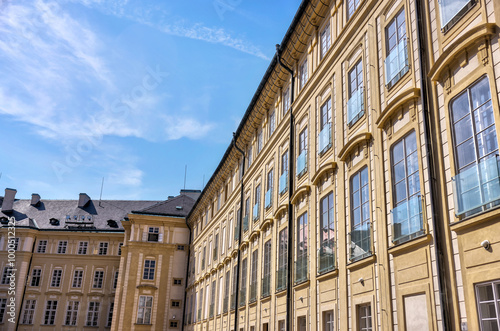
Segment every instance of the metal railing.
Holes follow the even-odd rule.
[[[358,88],[351,96],[347,103],[347,119],[349,127],[353,125],[364,113],[364,88]]]
[[[250,292],[249,303],[254,302],[256,301],[257,291],[257,281],[255,281],[250,284]]]
[[[271,278],[269,274],[267,274],[263,276],[262,283],[262,288],[261,295],[262,297],[266,297],[270,295],[270,284]]]
[[[286,192],[288,188],[288,171],[286,171],[280,176],[279,181],[279,193],[282,194]]]
[[[284,290],[286,287],[287,289],[287,271],[286,266],[283,266],[283,268],[276,271],[276,290],[279,291]]]
[[[259,219],[260,213],[260,203],[256,203],[253,208],[253,221],[255,221]]]
[[[236,295],[234,294],[231,295],[231,300],[230,309],[233,310],[235,309],[236,305]]]
[[[246,287],[241,289],[240,288],[239,299],[239,305],[240,307],[245,305],[246,303]]]
[[[409,70],[408,54],[407,45],[407,40],[406,38],[402,40],[394,47],[385,60],[386,85],[390,88]]]
[[[211,303],[209,309],[209,318],[212,318],[214,316],[214,312],[215,304],[213,303]]]
[[[248,217],[249,219],[248,215],[245,215],[243,218],[243,229],[244,233],[246,231],[248,231],[249,226]]]
[[[320,247],[318,250],[318,273],[324,273],[335,269],[335,243],[333,239],[323,241],[320,245]]]
[[[228,311],[228,307],[229,297],[227,296],[225,296],[223,300],[223,313],[227,313]]]
[[[201,321],[201,316],[202,310],[200,307],[198,310],[197,317],[197,321]]]
[[[302,174],[306,172],[307,168],[307,151],[304,150],[297,158],[297,168],[296,172],[297,176],[301,176]]]
[[[321,154],[325,152],[332,145],[331,124],[332,123],[327,123],[323,128],[319,134],[318,138],[319,138],[318,154]]]
[[[272,188],[270,188],[265,194],[265,207],[266,209],[272,206]]]
[[[421,195],[418,194],[401,204],[391,210],[393,231],[393,243],[401,243],[412,239],[424,233],[424,229],[422,213],[422,202]]]
[[[295,284],[303,282],[307,280],[308,278],[308,265],[307,252],[302,252],[301,254],[297,255],[297,258],[295,262],[294,261],[295,267]]]
[[[354,228],[348,235],[350,244],[350,256],[349,260],[352,262],[362,259],[372,254],[371,249],[371,225],[369,221],[356,225]]]

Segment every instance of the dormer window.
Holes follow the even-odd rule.
[[[108,226],[113,228],[117,228],[118,226],[117,222],[115,220],[111,220],[111,219],[107,221]]]
[[[59,224],[59,220],[54,218],[53,218],[50,219],[50,224],[54,226],[60,225]]]
[[[148,234],[148,242],[158,242],[159,240],[159,228],[157,227],[149,227]]]

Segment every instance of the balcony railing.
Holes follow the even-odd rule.
[[[248,230],[249,226],[248,221],[249,216],[247,215],[245,215],[243,219],[243,230],[244,232]]]
[[[455,204],[455,214],[458,216],[466,216],[497,206],[500,202],[500,180],[499,159],[497,155],[484,160],[473,166],[461,172],[452,178],[453,184],[453,189]]]
[[[240,228],[239,222],[238,221],[235,228],[234,237],[234,241],[238,241],[239,240],[239,236]]]
[[[332,145],[331,124],[332,123],[327,123],[323,128],[319,134],[319,143],[318,154],[321,154],[325,152]]]
[[[219,247],[215,246],[213,252],[213,260],[216,261],[218,256],[218,248]]]
[[[246,303],[246,288],[242,288],[241,290],[240,288],[239,299],[239,305],[240,307],[245,305]]]
[[[279,291],[284,290],[287,286],[287,270],[285,265],[282,269],[278,269],[276,273],[276,290]]]
[[[256,281],[250,284],[250,292],[249,303],[254,302],[256,301],[257,289],[257,283]]]
[[[363,88],[358,88],[351,96],[347,103],[347,119],[349,127],[353,125],[357,120],[363,116],[364,112],[364,92]]]
[[[202,259],[201,264],[201,269],[204,270],[205,268],[205,259]]]
[[[260,203],[256,203],[253,208],[253,221],[255,221],[259,219],[260,213]]]
[[[262,297],[266,297],[270,295],[270,283],[271,279],[269,274],[267,274],[263,276],[262,283],[262,291],[261,295]]]
[[[214,312],[215,304],[213,303],[211,303],[209,309],[209,318],[212,318],[214,316]]]
[[[307,280],[308,278],[308,267],[307,252],[302,252],[301,254],[297,255],[297,258],[295,262],[295,284],[303,282]]]
[[[279,181],[279,193],[282,194],[286,192],[288,187],[288,172],[286,171],[280,176]]]
[[[423,219],[422,214],[422,201],[420,195],[416,195],[398,206],[391,210],[393,231],[393,243],[401,243],[412,239],[424,233]]]
[[[235,309],[236,305],[236,295],[233,293],[231,296],[231,302],[230,309],[233,310]]]
[[[333,239],[323,241],[320,245],[320,247],[318,250],[318,273],[324,273],[335,269],[335,243]]]
[[[197,317],[197,321],[201,321],[201,316],[202,310],[200,307],[198,310]]]
[[[228,305],[229,297],[227,296],[225,296],[223,300],[223,313],[227,313],[228,309]]]
[[[393,86],[409,69],[408,55],[407,44],[407,40],[406,38],[402,40],[394,47],[385,60],[386,84],[389,88]]]
[[[353,230],[349,233],[350,251],[350,261],[353,262],[364,258],[372,254],[371,249],[371,226],[370,222],[364,222],[364,223],[356,225]]]
[[[304,172],[305,173],[307,166],[307,152],[304,150],[297,158],[297,168],[296,172],[297,176],[301,176]]]
[[[269,188],[265,195],[265,207],[266,209],[272,206],[272,188]]]

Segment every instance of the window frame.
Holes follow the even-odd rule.
[[[152,312],[153,302],[153,296],[145,295],[140,295],[139,298],[136,324],[146,325],[150,325],[151,323]]]
[[[77,325],[78,317],[78,313],[80,302],[78,301],[71,300],[67,302],[66,311],[64,323],[65,326],[75,326]]]
[[[68,241],[62,240],[61,239],[58,243],[57,254],[66,254],[67,251]]]
[[[63,271],[61,268],[55,268],[57,269],[53,269],[50,285],[50,287],[52,287],[56,288],[61,286],[61,283]]]
[[[99,301],[90,301],[88,305],[87,315],[86,319],[85,326],[94,327],[98,326],[99,324],[100,303]]]
[[[57,312],[58,300],[47,300],[46,303],[44,313],[44,317],[43,321],[44,321],[43,325],[55,325],[55,318],[57,314]]]
[[[95,270],[94,273],[93,281],[92,285],[92,289],[101,289],[103,288],[104,280],[104,270]]]
[[[33,268],[31,274],[30,287],[38,287],[41,285],[42,273],[42,268],[38,267],[34,267],[36,268]],[[37,275],[35,275],[35,272],[37,272]]]
[[[36,310],[36,306],[37,300],[35,299],[27,299],[24,303],[23,307],[22,320],[20,324],[25,325],[33,325],[34,315]],[[2,322],[1,319],[0,322]]]
[[[147,259],[144,260],[142,278],[143,280],[147,280],[150,281],[155,279],[156,264],[156,260],[147,258]]]
[[[48,240],[39,240],[38,243],[37,249],[37,253],[43,254],[46,253],[47,246],[48,244]]]

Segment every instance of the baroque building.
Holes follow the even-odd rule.
[[[499,34],[500,2],[491,0],[347,0],[343,1],[313,0],[302,2],[220,163],[187,218],[192,232],[184,323],[186,330],[496,330],[500,329],[500,180],[498,147],[500,63]]]

